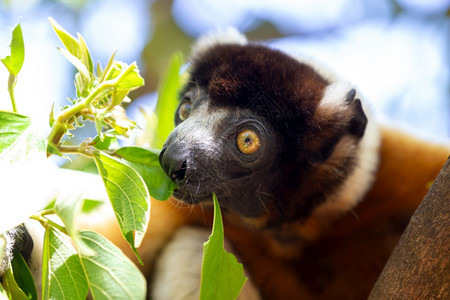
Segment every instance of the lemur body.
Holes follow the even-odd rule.
[[[227,247],[238,256],[250,279],[244,288],[241,299],[365,299],[370,291],[408,221],[450,153],[449,147],[423,141],[390,128],[378,128],[353,87],[314,65],[262,45],[249,44],[243,36],[232,30],[221,35],[208,36],[199,40],[194,47],[189,71],[190,79],[181,94],[180,105],[176,113],[177,126],[168,139],[160,155],[161,166],[178,185],[173,197],[180,199],[167,202],[152,201],[149,230],[139,251],[144,262],[143,271],[150,281],[150,296],[154,299],[197,299],[200,280],[201,248],[212,221],[211,192],[216,193],[223,211]],[[113,227],[115,220],[113,214],[91,226],[119,246],[133,259],[133,254],[117,228]]]

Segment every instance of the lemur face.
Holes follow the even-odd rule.
[[[176,127],[167,140],[160,155],[160,161],[164,170],[177,185],[174,195],[179,200],[192,204],[212,200],[211,193],[215,192],[222,207],[244,218],[265,219],[265,225],[306,217],[342,185],[356,165],[358,144],[364,134],[367,120],[353,89],[334,85],[309,66],[279,51],[260,45],[217,44],[194,56],[190,71],[190,80],[181,94],[180,103],[175,115]]]
[[[244,107],[232,107],[217,105],[208,95],[207,91],[203,88],[194,87],[187,89],[183,95],[175,117],[177,126],[166,142],[160,157],[163,168],[179,188],[175,190],[174,196],[187,203],[193,204],[210,200],[213,192],[217,195],[221,205],[239,214],[251,217],[256,217],[265,213],[265,204],[273,193],[273,188],[276,184],[276,177],[267,175],[278,171],[273,168],[279,164],[280,157],[279,137],[276,131],[270,124],[256,112]]]

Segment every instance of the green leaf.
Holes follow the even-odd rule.
[[[90,76],[89,71],[82,61],[67,50],[63,48],[59,48],[60,51],[67,60],[73,64],[83,77],[83,80],[89,82]]]
[[[110,73],[112,72],[112,68],[115,63],[115,62],[114,58],[117,51],[118,50],[114,51],[109,60],[105,68],[105,69],[102,70],[102,73],[100,77],[99,75],[99,82],[103,82],[107,77],[110,77]],[[99,71],[98,69],[97,71]]]
[[[69,157],[64,155],[58,148],[58,147],[53,144],[50,141],[47,146],[47,153],[55,155],[62,157],[63,157],[70,160],[70,158]]]
[[[50,228],[45,231],[44,240],[42,276],[43,285],[42,290],[42,299],[86,299],[88,292],[88,283],[81,263],[80,258],[67,237],[56,229]]]
[[[87,65],[86,65],[91,74],[93,74],[94,67],[93,66],[93,62],[89,51],[86,43],[84,39],[81,34],[77,33],[79,44],[82,50],[83,48],[84,50],[84,60]]]
[[[52,106],[49,116],[49,123],[50,127],[52,127],[55,121],[54,112],[54,104],[53,102]]]
[[[118,141],[116,137],[109,136],[105,136],[104,134],[103,139],[102,141],[99,136],[96,136],[92,142],[91,145],[93,145],[96,149],[101,150],[106,150],[112,148],[116,148],[119,146]]]
[[[171,57],[169,63],[158,90],[159,90],[157,104],[156,103],[155,113],[157,120],[156,128],[150,128],[154,133],[154,137],[150,144],[152,148],[161,149],[164,142],[174,127],[174,114],[178,105],[178,94],[180,87],[180,69],[184,60],[183,54],[180,52],[175,52]]]
[[[36,289],[32,275],[30,270],[27,264],[24,259],[20,253],[16,253],[13,260],[11,262],[11,266],[13,270],[14,277],[18,285],[25,294],[28,299],[37,300],[37,296]]]
[[[141,243],[147,229],[150,215],[150,197],[144,181],[138,173],[132,168],[118,159],[101,152],[96,152],[94,157],[100,174],[102,177],[111,203],[115,213],[123,236],[128,242],[139,259],[140,259],[136,249]]]
[[[130,90],[127,89],[121,90],[118,89],[114,91],[112,95],[112,99],[111,103],[109,107],[117,106],[119,104],[125,99],[130,91]]]
[[[2,284],[0,284],[0,299],[8,299],[8,295],[4,289]]]
[[[101,77],[103,76],[104,72],[103,68],[102,67],[100,62],[97,62],[96,72],[96,76],[100,78]]]
[[[55,32],[68,51],[74,56],[79,59],[91,74],[93,73],[93,65],[92,61],[91,56],[84,40],[80,34],[78,36],[80,40],[78,40],[70,34],[53,19],[49,17],[49,20]]]
[[[74,85],[76,89],[76,94],[77,98],[76,100],[70,102],[74,103],[78,102],[81,98],[89,97],[92,78],[86,77],[81,73],[79,72],[75,74],[75,78]]]
[[[77,186],[72,186],[72,188],[61,192],[58,195],[55,202],[55,214],[62,220],[64,224],[68,234],[72,237],[74,236],[76,231],[75,226],[75,218],[78,213],[81,209],[82,205],[82,199],[83,191]]]
[[[20,253],[16,253],[7,271],[3,276],[3,283],[0,282],[0,292],[3,288],[1,284],[3,284],[4,288],[3,293],[7,295],[7,298],[12,299],[28,299],[37,300],[37,296],[36,289],[30,270],[27,264]]]
[[[103,132],[103,124],[104,120],[101,116],[97,116],[94,121],[95,126],[97,133],[98,138],[99,136],[100,141],[104,141],[105,136]]]
[[[26,130],[30,126],[31,122],[31,118],[18,114],[4,111],[0,111],[0,154],[6,149],[12,145]]]
[[[85,199],[84,198],[83,205],[81,211],[84,213],[90,213],[92,212],[104,204],[105,202],[101,200]]]
[[[75,219],[81,210],[83,205],[83,191],[78,187],[80,186],[72,185],[65,190],[60,192],[57,197],[55,203],[55,213],[61,220],[64,223],[66,231],[75,243],[75,244],[80,251],[87,254],[93,254],[91,249],[88,248],[81,240],[75,226]]]
[[[139,173],[144,180],[151,196],[158,200],[166,200],[171,196],[176,186],[170,179],[162,169],[159,162],[159,151],[146,149],[137,147],[123,147],[116,150],[114,154],[126,160],[129,165]]]
[[[10,267],[3,275],[2,284],[5,291],[8,296],[8,299],[21,300],[27,300],[28,298],[27,296],[18,285],[16,281],[13,273],[13,269]]]
[[[90,288],[93,299],[145,299],[146,295],[146,281],[139,269],[114,245],[109,241],[97,233],[90,231],[82,231],[81,236],[83,240],[89,247],[95,251],[95,256],[89,256],[81,255],[81,260],[87,275]]]
[[[20,23],[13,29],[12,35],[11,46],[10,44],[11,51],[11,55],[6,57],[1,60],[5,66],[8,70],[10,74],[17,76],[21,69],[24,61],[25,54],[24,43]]]
[[[138,67],[137,67],[136,63],[133,63],[127,67],[120,76],[121,76],[116,86],[117,89],[122,90],[129,90],[134,89],[140,87],[144,85],[144,79],[140,76]],[[124,63],[123,65],[124,69],[126,66]]]
[[[105,113],[104,122],[114,130],[107,132],[114,135],[121,135],[127,137],[129,132],[136,127],[136,122],[129,120],[126,115],[125,111],[122,106],[117,106],[114,103],[114,107],[109,109],[111,110],[106,114]]]
[[[206,299],[229,300],[236,299],[240,292],[244,283],[247,279],[244,275],[243,266],[238,262],[233,254],[229,253],[223,248],[224,242],[224,236],[222,220],[219,204],[216,195],[213,193],[214,209],[214,219],[212,233],[209,239],[204,245],[202,268],[201,276],[200,299]]]

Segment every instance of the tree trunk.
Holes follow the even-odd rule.
[[[387,299],[450,299],[450,158],[449,158],[424,199],[412,217],[405,231],[378,279],[370,295],[368,300]]]

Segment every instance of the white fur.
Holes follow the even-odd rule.
[[[172,239],[166,246],[157,261],[154,275],[154,279],[149,289],[153,299],[160,300],[195,300],[199,299],[199,292],[201,276],[201,269],[203,253],[203,243],[206,242],[210,234],[208,230],[201,228],[187,227],[183,227],[176,232]],[[260,297],[256,289],[249,279],[244,285],[240,295],[237,299],[242,300],[258,300]],[[229,251],[230,247],[225,240],[225,247]]]
[[[227,44],[234,44],[243,45],[247,44],[247,38],[241,33],[236,29],[232,27],[226,27],[224,28],[218,28],[210,32],[199,38],[196,42],[192,47],[191,52],[192,57],[196,58],[200,58],[202,54],[210,48],[216,45]]]
[[[356,165],[354,169],[337,191],[313,211],[313,216],[330,221],[334,218],[348,211],[357,205],[362,199],[370,188],[375,178],[375,174],[378,167],[379,161],[380,132],[378,126],[374,120],[366,104],[362,101],[363,109],[368,119],[364,135],[359,143],[357,152]],[[323,105],[339,105],[339,99],[344,99],[349,90],[342,89],[348,84],[332,84],[330,90],[326,92],[324,97],[330,97]],[[333,94],[336,100],[331,100],[331,94]],[[336,94],[339,90],[342,94],[341,96]]]
[[[308,65],[316,72],[325,79],[330,82],[336,82],[339,78],[331,69],[326,67],[324,64],[314,58],[303,53],[297,52],[294,53],[290,52],[282,51],[285,53],[289,55],[298,61],[299,62]]]
[[[149,289],[152,295],[152,299],[163,300],[180,300],[199,299],[199,289],[200,285],[203,243],[207,240],[209,235],[207,231],[198,229],[188,228],[181,228],[175,235],[172,240],[166,247],[157,261],[154,281]]]
[[[209,153],[215,153],[216,155],[222,151],[217,140],[217,135],[218,129],[216,128],[216,124],[220,124],[222,120],[230,115],[230,110],[224,108],[208,111],[208,107],[207,104],[202,104],[193,111],[190,116],[175,129],[178,131],[177,139],[181,142],[191,145],[195,145]]]
[[[331,221],[336,217],[353,208],[365,195],[373,183],[375,174],[379,161],[379,156],[380,136],[379,129],[371,114],[371,111],[364,101],[361,100],[362,106],[368,120],[364,135],[359,144],[357,159],[357,164],[353,171],[347,178],[336,193],[335,193],[313,211],[312,216],[325,220],[326,222]],[[318,107],[329,107],[333,109],[338,109],[345,105],[345,100],[348,93],[353,87],[349,82],[339,80],[338,76],[330,70],[311,58],[308,58],[297,53],[291,56],[300,62],[311,66],[317,73],[330,82],[326,89]],[[361,98],[357,91],[355,98]]]
[[[9,267],[9,262],[10,264],[9,258],[13,256],[12,255],[13,242],[11,239],[11,235],[13,232],[11,231],[0,235],[0,276],[4,274],[4,273]]]
[[[345,100],[348,93],[352,88],[352,87],[349,83],[342,81],[337,81],[339,82],[334,82],[327,86],[324,93],[323,97],[319,104],[319,106],[337,106],[337,107],[345,105]]]

